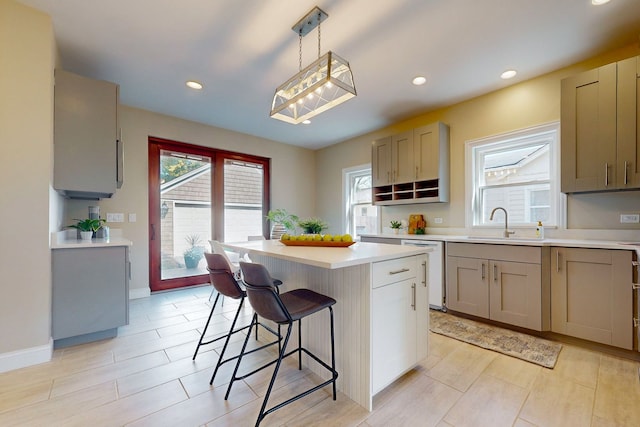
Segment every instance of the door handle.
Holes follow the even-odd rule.
[[[427,275],[428,277],[427,268],[427,263],[426,261],[422,263],[422,265],[424,268],[424,277],[422,282],[425,288],[426,286],[427,288]]]
[[[624,163],[624,185],[627,185],[628,181],[627,174],[628,163],[626,160]]]
[[[497,264],[494,264],[493,267],[493,276],[494,282],[497,282],[498,279]]]
[[[608,187],[609,182],[608,177],[608,163],[605,163],[605,187]]]
[[[484,280],[486,276],[485,271],[485,263],[482,263],[481,266],[481,279]]]
[[[412,285],[412,301],[411,306],[414,311],[416,310],[416,285],[414,282]]]
[[[151,226],[151,235],[150,240],[155,240],[155,229],[154,224],[149,225]]]

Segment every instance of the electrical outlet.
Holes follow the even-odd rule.
[[[443,219],[441,217],[438,217],[434,218],[434,223],[438,224],[442,224],[443,223]]]
[[[109,223],[113,223],[124,222],[124,213],[107,213],[107,222]]]
[[[620,223],[640,223],[640,214],[621,214],[620,217]]]

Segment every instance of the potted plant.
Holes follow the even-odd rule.
[[[79,230],[82,240],[90,240],[95,232],[97,232],[103,225],[106,221],[101,218],[96,219],[82,219],[84,220],[77,219],[73,219],[78,222],[70,227]]]
[[[269,211],[266,217],[271,222],[271,230],[270,235],[271,239],[279,239],[283,234],[287,233],[295,234],[296,226],[299,219],[296,215],[288,213],[285,209],[276,209]]]
[[[394,233],[395,234],[399,234],[399,231],[402,225],[400,221],[392,220],[390,222],[390,226]]]
[[[184,259],[186,268],[190,269],[197,268],[200,261],[203,257],[204,252],[205,248],[203,246],[199,245],[201,241],[199,235],[195,234],[186,236],[185,239],[190,245],[184,252]]]
[[[320,219],[318,218],[309,218],[298,221],[298,225],[303,229],[303,233],[308,234],[321,234],[322,231],[328,228],[328,224]]]

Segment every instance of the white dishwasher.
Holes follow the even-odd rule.
[[[444,264],[443,249],[444,245],[442,241],[434,241],[415,239],[403,239],[400,244],[405,245],[425,247],[434,249],[428,253],[428,272],[429,294],[429,304],[431,308],[443,311],[447,311],[444,302],[445,293],[444,288]]]

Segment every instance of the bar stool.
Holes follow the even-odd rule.
[[[281,338],[279,331],[275,332],[269,327],[258,322],[256,317],[254,316],[251,324],[238,329],[234,329],[242,308],[247,293],[239,285],[233,273],[223,255],[219,254],[205,253],[205,255],[211,283],[217,292],[217,295],[193,356],[192,360],[195,360],[200,347],[224,339],[225,341],[213,374],[209,383],[212,384],[220,366],[239,357],[239,355],[224,360],[224,355],[231,337],[235,333],[239,332],[252,327],[256,321],[256,329],[258,324],[260,324],[277,337],[277,340],[254,349],[250,350],[245,354],[249,354],[272,345],[280,344]],[[226,297],[240,301],[230,329],[228,333],[219,337],[204,342],[206,333],[213,315],[218,300],[221,296]]]
[[[336,381],[338,374],[335,368],[334,324],[332,307],[337,300],[308,289],[297,289],[280,294],[276,290],[272,283],[271,278],[267,270],[263,265],[255,263],[247,263],[241,261],[240,264],[249,301],[255,311],[253,320],[239,356],[225,396],[227,400],[234,381],[243,379],[272,364],[276,364],[255,425],[259,426],[265,416],[329,384],[333,385],[333,400],[336,400]],[[268,409],[266,407],[281,364],[283,359],[293,354],[298,354],[298,368],[302,370],[302,356],[303,352],[312,358],[332,374],[330,379]],[[260,368],[242,376],[237,376],[237,372],[241,363],[252,328],[259,314],[264,319],[270,320],[280,325],[287,325],[287,331],[280,349],[277,359]],[[330,311],[331,352],[331,367],[307,349],[302,347],[301,319],[320,311],[326,308]],[[298,321],[298,346],[293,350],[286,352],[288,342],[292,332],[293,324]]]

